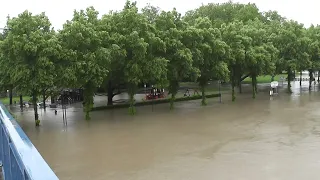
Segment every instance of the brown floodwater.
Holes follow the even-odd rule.
[[[81,107],[68,107],[68,126],[63,126],[61,110],[56,117],[50,108],[46,112],[40,111],[42,125],[39,129],[34,127],[33,114],[31,110],[16,113],[18,121],[39,151],[61,180],[196,180],[300,180],[304,179],[313,180],[319,179],[320,161],[320,94],[317,86],[309,92],[307,86],[301,88],[293,86],[294,93],[290,96],[283,92],[273,98],[269,96],[267,90],[260,92],[256,100],[252,99],[250,93],[241,94],[235,103],[230,102],[230,95],[225,95],[221,104],[218,99],[209,99],[209,106],[203,107],[199,106],[200,101],[195,101],[176,103],[176,110],[169,111],[169,104],[157,105],[153,107],[149,106],[137,108],[138,112],[136,116],[129,116],[126,109],[92,112],[92,120],[88,122],[84,120]]]

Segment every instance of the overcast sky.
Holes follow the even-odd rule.
[[[0,28],[5,26],[6,21],[6,17],[8,14],[12,17],[17,15],[27,9],[28,10],[34,13],[46,12],[47,15],[56,29],[60,29],[65,21],[72,18],[73,10],[76,9],[84,9],[89,6],[93,6],[102,14],[108,13],[111,10],[121,10],[126,0],[2,0],[0,8]],[[299,21],[307,26],[311,24],[320,24],[320,12],[319,10],[320,0],[234,0],[234,2],[248,3],[249,2],[255,3],[262,11],[275,10],[279,12],[282,16]],[[148,2],[152,5],[157,6],[164,10],[171,10],[174,6],[182,13],[200,6],[202,3],[206,4],[212,2],[226,2],[226,0],[189,0],[191,1],[183,0],[137,0],[139,7],[144,7]]]

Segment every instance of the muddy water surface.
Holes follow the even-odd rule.
[[[155,105],[153,113],[151,106],[138,108],[138,114],[133,117],[129,116],[126,109],[92,112],[92,121],[88,122],[83,120],[82,110],[77,107],[70,107],[67,112],[68,118],[68,126],[64,127],[62,121],[62,114],[59,110],[57,117],[51,109],[41,113],[42,125],[39,129],[35,128],[32,120],[33,114],[31,110],[21,113],[17,112],[18,120],[27,134],[43,156],[61,180],[196,180],[301,180],[305,179],[312,180],[319,179],[320,161],[320,94],[317,87],[310,94],[307,88],[294,87],[294,93],[290,96],[284,93],[270,99],[267,92],[262,92],[258,95],[256,100],[252,100],[249,94],[241,95],[235,103],[231,103],[226,96],[222,104],[218,104],[218,99],[210,99],[208,107],[199,107],[199,101],[177,103],[176,110],[168,112],[169,105]]]

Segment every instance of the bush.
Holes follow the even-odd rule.
[[[153,100],[154,101],[150,100],[148,101],[139,102],[135,104],[136,107],[141,106],[145,106],[155,104],[153,105],[158,104],[169,103],[170,101],[170,99],[168,97],[167,99]],[[105,106],[94,107],[93,106],[92,111],[104,110],[109,109],[126,108],[130,107],[130,104],[126,103],[127,104],[121,104]],[[194,100],[202,99],[202,96],[200,95],[193,95],[195,96],[190,96],[177,98],[176,97],[175,102],[187,101]],[[220,94],[210,94],[205,96],[207,97],[205,98],[210,98],[219,97],[222,95]]]

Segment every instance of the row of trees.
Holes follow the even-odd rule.
[[[49,19],[44,13],[36,15],[26,11],[14,18],[8,17],[7,26],[0,37],[0,82],[3,88],[14,89],[21,94],[31,95],[33,103],[36,104],[38,95],[43,95],[44,99],[66,87],[70,88],[75,87],[84,89],[84,109],[86,113],[86,119],[90,118],[89,113],[93,105],[93,97],[97,88],[102,86],[108,89],[109,104],[119,88],[124,84],[130,97],[130,113],[134,114],[134,96],[140,83],[149,83],[168,88],[171,98],[170,108],[173,108],[174,100],[179,88],[179,82],[184,79],[194,80],[198,82],[202,92],[202,105],[206,104],[205,89],[209,79],[230,81],[232,86],[232,99],[235,100],[235,87],[239,87],[241,92],[241,81],[250,76],[252,80],[252,93],[255,98],[257,90],[257,76],[266,74],[275,75],[283,71],[288,71],[288,89],[290,93],[290,81],[294,71],[308,70],[312,72],[320,69],[319,60],[320,45],[319,41],[320,27],[313,26],[306,28],[301,24],[295,21],[286,19],[274,11],[262,12],[253,4],[226,3],[204,5],[181,16],[175,9],[171,11],[162,11],[155,7],[149,5],[139,11],[135,2],[127,1],[123,10],[106,14],[99,18],[98,13],[93,7],[74,12],[72,20],[66,22],[61,30],[55,31],[51,26]],[[40,121],[35,107],[35,119],[38,125]]]

